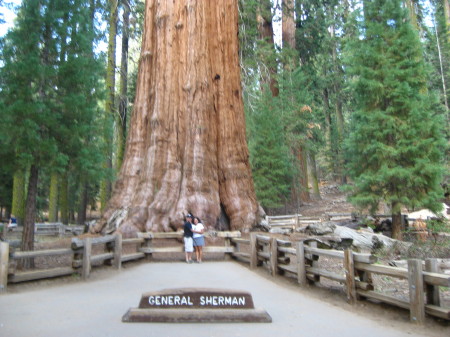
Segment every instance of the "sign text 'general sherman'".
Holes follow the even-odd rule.
[[[217,306],[224,307],[222,306],[239,307],[245,307],[246,301],[246,296],[226,296],[222,295],[204,296],[201,295],[198,299],[200,303],[194,303],[193,301],[194,299],[189,296],[169,295],[164,296],[158,295],[156,296],[149,296],[148,302],[150,306],[203,306]]]
[[[182,288],[180,289],[164,290],[156,292],[143,294],[140,304],[140,308],[223,308],[232,308],[236,309],[249,308],[254,308],[252,297],[248,292],[228,290],[204,289]]]
[[[165,289],[160,291],[143,293],[138,308],[131,308],[122,318],[122,322],[150,322],[190,323],[195,322],[201,323],[224,322],[253,322],[270,323],[272,320],[269,314],[263,309],[255,309],[252,297],[250,293],[246,291],[206,288],[178,288],[176,289]]]

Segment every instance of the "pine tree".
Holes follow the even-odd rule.
[[[276,107],[276,101],[272,98],[270,90],[265,90],[261,95],[257,110],[251,120],[250,128],[252,133],[252,137],[249,141],[249,148],[252,154],[250,158],[254,180],[256,193],[259,202],[264,209],[275,209],[281,207],[289,197],[289,191],[292,179],[292,161],[289,149],[286,144],[281,116]]]
[[[408,14],[402,6],[399,0],[364,1],[364,18],[360,33],[362,38],[348,44],[348,65],[353,76],[353,83],[356,105],[356,110],[352,119],[352,129],[347,146],[348,165],[349,173],[353,179],[351,201],[361,207],[370,207],[373,212],[380,202],[384,201],[391,205],[393,220],[393,236],[401,239],[401,210],[403,206],[412,207],[425,206],[435,210],[440,207],[438,201],[441,196],[440,184],[443,171],[442,156],[445,143],[441,127],[442,121],[439,114],[435,114],[436,107],[433,95],[426,88],[427,73],[417,32],[408,21]]]
[[[24,0],[19,10],[15,26],[5,38],[2,50],[3,63],[0,73],[2,87],[0,98],[5,108],[1,112],[5,134],[10,152],[16,154],[10,159],[16,171],[28,169],[30,173],[24,225],[24,238],[22,244],[24,250],[33,249],[34,223],[39,191],[47,191],[38,185],[39,174],[57,174],[73,169],[86,179],[99,173],[97,156],[99,152],[95,140],[96,128],[95,115],[97,111],[97,101],[100,91],[98,87],[98,72],[101,68],[100,64],[93,58],[92,45],[93,34],[92,25],[88,20],[89,0],[74,0],[67,4],[54,0],[41,1],[33,0]],[[51,210],[55,213],[54,203]]]

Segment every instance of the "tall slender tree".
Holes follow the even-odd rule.
[[[279,92],[276,75],[277,73],[277,65],[274,41],[273,19],[272,8],[272,4],[271,0],[259,0],[259,4],[257,13],[257,17],[259,37],[259,69],[262,85],[261,89],[265,89],[265,84],[269,84],[270,89],[273,97],[277,96]]]
[[[440,185],[443,171],[442,156],[445,143],[441,127],[442,123],[431,94],[426,89],[427,73],[417,32],[408,20],[408,14],[400,0],[377,0],[364,2],[364,23],[360,33],[363,38],[350,44],[348,65],[354,77],[354,91],[357,106],[352,121],[352,130],[348,144],[349,171],[353,180],[351,201],[361,207],[370,207],[373,212],[381,200],[390,204],[393,218],[393,237],[401,239],[401,210],[403,206],[410,207],[426,206],[435,210],[440,207],[439,200],[442,192]]]
[[[129,0],[122,0],[122,32],[121,55],[120,75],[118,116],[117,129],[117,162],[116,166],[119,171],[122,163],[125,150],[125,145],[127,130],[128,95],[128,60],[130,21],[130,9],[131,11]]]
[[[13,140],[8,145],[17,156],[12,159],[16,168],[29,168],[28,190],[24,223],[22,250],[33,249],[34,224],[36,213],[37,194],[40,189],[38,185],[40,173],[63,171],[69,167],[76,167],[81,175],[88,176],[87,172],[98,172],[97,148],[93,136],[97,126],[93,119],[99,93],[97,75],[100,64],[88,56],[92,53],[90,24],[86,21],[88,6],[88,0],[74,0],[67,5],[55,0],[42,1],[32,0],[24,0],[19,10],[15,27],[6,36],[2,54],[4,62],[0,71],[2,86],[0,97],[7,108],[1,111],[3,120],[8,123],[5,127],[7,138]],[[66,197],[68,193],[61,193],[61,197]],[[29,27],[35,27],[30,33]]]
[[[286,117],[286,126],[292,131],[290,139],[291,149],[295,156],[298,167],[296,177],[297,182],[292,183],[293,199],[299,199],[303,202],[308,202],[310,199],[308,177],[307,152],[306,145],[303,141],[302,137],[298,135],[298,129],[292,127],[292,118]],[[286,55],[290,55],[285,63],[285,67],[283,76],[287,77],[291,80],[295,77],[291,74],[298,66],[298,55],[295,51],[296,47],[294,11],[295,5],[294,1],[291,0],[283,2],[282,11],[282,37],[283,49]],[[300,111],[301,106],[306,102],[298,102],[292,89],[292,85],[289,89],[287,84],[284,94],[287,103],[292,109],[289,115],[294,114],[298,120],[302,119]],[[300,203],[295,200],[296,206]],[[293,85],[293,80],[289,82]]]
[[[106,77],[106,83],[107,95],[105,104],[104,127],[105,155],[105,159],[104,168],[112,174],[113,164],[113,139],[114,121],[116,114],[116,107],[115,102],[116,92],[115,94],[116,87],[115,83],[116,71],[116,46],[117,30],[118,16],[119,0],[108,0],[109,14],[108,47]],[[112,178],[110,176],[102,181],[100,195],[102,209],[104,209],[111,195],[112,187]]]

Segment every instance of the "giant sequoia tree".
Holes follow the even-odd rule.
[[[144,34],[143,38],[136,96],[124,161],[111,198],[102,218],[92,230],[96,231],[117,229],[125,235],[132,235],[136,232],[145,230],[166,231],[179,227],[185,214],[190,211],[203,219],[206,224],[217,228],[248,229],[257,222],[258,208],[253,186],[246,140],[238,54],[238,12],[237,0],[217,1],[159,1],[147,0],[146,5]]]

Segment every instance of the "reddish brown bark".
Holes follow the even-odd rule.
[[[267,72],[265,69],[261,69],[261,84],[269,84],[270,89],[273,97],[277,97],[279,93],[278,83],[276,77],[277,72],[275,54],[274,35],[272,19],[272,10],[271,12],[272,5],[270,0],[260,0],[260,7],[257,14],[258,30],[260,39],[265,41],[269,46],[273,53],[262,53],[260,57],[264,66],[261,68],[267,67]]]
[[[283,45],[286,43],[290,48],[295,49],[295,31],[294,8],[294,0],[282,0],[282,37]]]
[[[238,55],[238,31],[237,0],[215,1],[161,1],[147,0],[136,97],[123,165],[111,199],[102,219],[93,229],[98,232],[105,228],[113,229],[114,217],[124,218],[116,223],[123,234],[132,235],[137,231],[167,231],[178,228],[188,211],[200,217],[207,226],[246,230],[256,223],[258,209],[249,162],[249,155],[245,135],[245,126]],[[218,219],[229,219],[229,225],[222,222]]]

